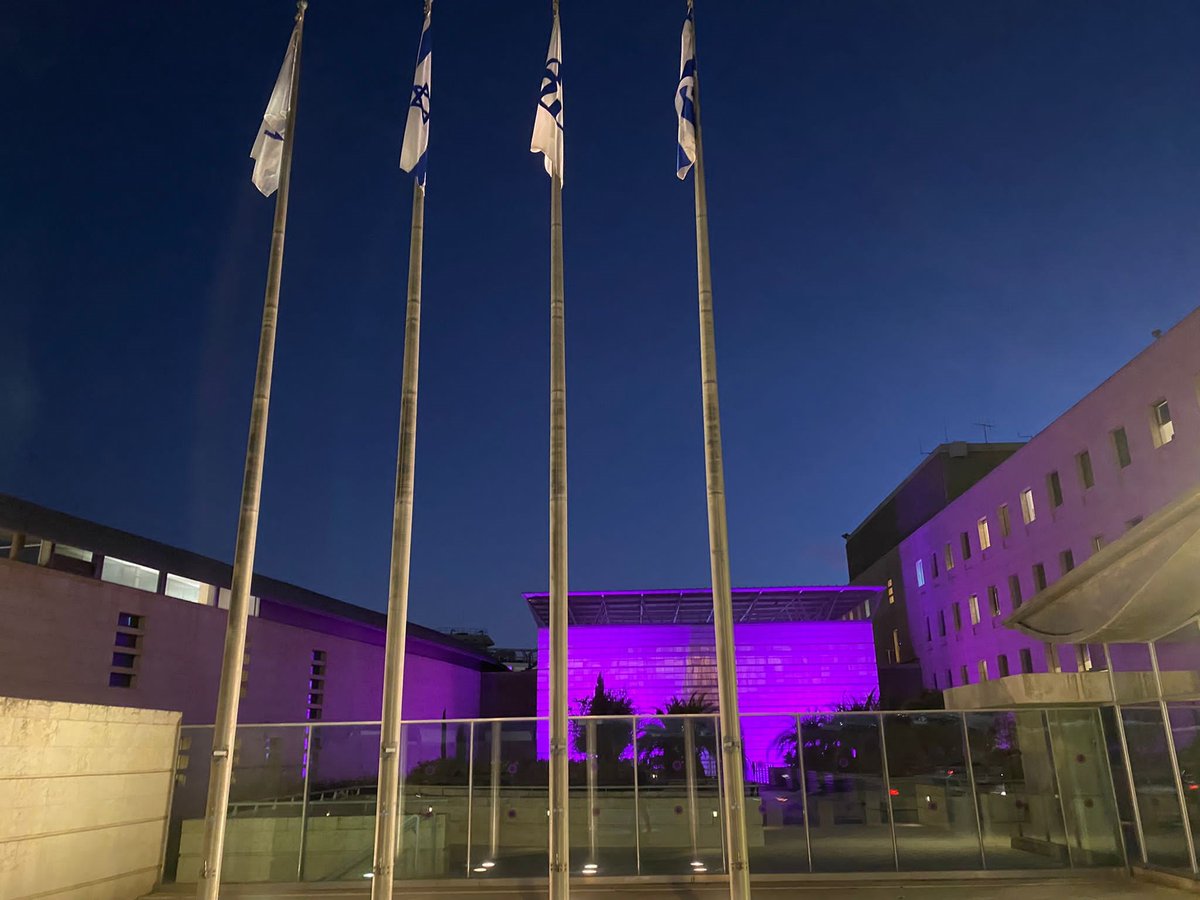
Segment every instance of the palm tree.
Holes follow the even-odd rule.
[[[633,702],[624,691],[606,691],[602,675],[598,675],[593,695],[578,701],[579,715],[613,717],[617,721],[603,721],[590,723],[595,732],[594,750],[597,761],[604,764],[617,762],[632,742],[632,728],[628,718],[634,714]],[[573,722],[571,727],[573,748],[580,754],[588,755],[588,723]]]
[[[659,719],[644,722],[638,738],[640,762],[649,768],[654,776],[665,780],[686,777],[689,757],[694,766],[694,772],[704,772],[703,762],[705,757],[712,759],[715,735],[715,727],[713,718],[679,718],[683,716],[712,714],[717,711],[716,705],[705,693],[693,692],[685,697],[672,696],[663,707],[654,709]]]

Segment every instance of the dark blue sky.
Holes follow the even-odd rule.
[[[1185,2],[848,2],[700,2],[698,15],[733,573],[737,585],[844,582],[841,538],[944,436],[976,438],[985,420],[1000,441],[1034,433],[1195,305],[1200,272],[1200,4]],[[202,3],[21,3],[0,16],[0,210],[0,372],[0,490],[227,560],[232,552],[272,208],[251,186],[248,153],[291,29],[290,3],[212,0]],[[550,23],[548,3],[437,0],[412,605],[416,622],[489,627],[502,643],[530,644],[533,630],[518,594],[547,585],[548,179],[527,149]],[[573,589],[695,586],[708,583],[691,188],[674,179],[674,93],[683,2],[609,3],[563,0],[571,580]],[[313,1],[308,20],[257,570],[369,606],[385,605],[411,188],[396,164],[420,21],[420,2]]]

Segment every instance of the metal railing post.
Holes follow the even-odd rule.
[[[895,870],[900,871],[896,830],[895,826],[894,805],[892,799],[889,764],[887,754],[887,747],[883,715],[877,712],[876,716],[879,732],[882,766],[882,773],[884,781],[884,786]]]
[[[637,738],[637,716],[631,716],[633,759],[633,779],[635,856],[637,875],[641,874],[640,840],[641,824],[639,786],[639,754]]]
[[[585,725],[586,744],[585,753],[589,853],[588,863],[596,864],[597,797],[597,772],[598,764],[597,741],[597,722],[593,719],[587,719]]]
[[[498,854],[498,842],[500,823],[500,770],[502,763],[502,727],[500,721],[496,720],[492,722],[491,735],[492,744],[491,749],[490,797],[490,826],[488,862],[494,863]]]
[[[959,712],[965,756],[965,763],[977,828],[981,865],[983,870],[987,871],[987,865],[979,797],[975,777],[968,730],[965,712]]]
[[[1197,874],[1197,853],[1184,791],[1179,762],[1168,708],[1164,695],[1160,669],[1155,643],[1151,641],[1148,645],[1158,700],[1164,727],[1169,758],[1181,813],[1181,821],[1192,874]]]
[[[801,717],[798,713],[795,717],[797,741],[797,756],[802,804],[802,810],[808,867],[810,873],[814,872],[807,794],[807,786],[806,771],[804,761],[804,747],[802,733]]]
[[[694,723],[691,718],[685,718],[683,722],[684,730],[684,754],[685,783],[689,828],[689,834],[692,854],[690,862],[694,863],[698,861],[698,832],[697,809],[697,796],[695,762],[695,740]]]
[[[309,810],[309,789],[311,772],[313,760],[314,734],[314,727],[308,726],[305,730],[303,759],[304,763],[301,816],[299,838],[299,853],[297,863],[297,882],[304,882],[304,865],[305,861]]]
[[[466,860],[466,877],[470,878],[472,873],[471,856],[473,837],[473,795],[474,773],[475,741],[475,721],[471,721],[469,725],[468,783],[467,787]]]

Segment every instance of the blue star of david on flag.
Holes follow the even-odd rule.
[[[677,178],[685,180],[696,159],[696,115],[695,106],[696,70],[694,19],[690,6],[683,26],[681,46],[680,78],[675,98],[675,105],[678,119],[677,140]]]
[[[544,154],[544,164],[547,174],[553,177],[556,173],[561,181],[563,177],[563,92],[561,78],[562,51],[559,18],[555,15],[539,97],[531,146],[531,152]]]

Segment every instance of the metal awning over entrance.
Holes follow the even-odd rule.
[[[570,625],[706,624],[712,621],[713,604],[711,589],[676,590],[573,592],[569,594],[568,617]],[[731,591],[734,623],[753,623],[829,621],[843,618],[866,601],[874,601],[883,591],[882,587],[860,586],[800,586],[786,587],[740,588]],[[523,594],[538,627],[549,627],[549,594],[540,592]]]
[[[1158,640],[1200,618],[1200,487],[1154,514],[1055,583],[1008,617],[1004,624],[1041,639],[1062,643],[1140,643]]]

